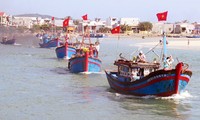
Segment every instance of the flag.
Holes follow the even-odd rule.
[[[52,17],[52,21],[54,21],[54,17]]]
[[[88,18],[87,14],[86,14],[82,16],[83,20],[88,20]]]
[[[111,31],[112,34],[115,34],[120,33],[120,26],[116,26],[118,27],[113,28]]]
[[[68,18],[64,20],[63,23],[63,27],[65,27],[69,25],[69,18]]]
[[[158,19],[158,21],[166,21],[167,19],[167,17],[168,11],[160,13],[158,13],[156,14]]]

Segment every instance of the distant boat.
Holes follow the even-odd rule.
[[[40,47],[43,48],[47,48],[56,47],[60,45],[61,43],[59,39],[54,39],[52,40],[51,40],[45,43],[39,43]]]
[[[76,48],[71,45],[67,44],[69,43],[67,41],[64,45],[60,46],[55,49],[57,58],[65,58],[69,59],[73,56],[72,55],[76,54]]]
[[[11,44],[15,44],[16,39],[14,38],[7,40],[7,37],[3,37],[2,40],[1,44],[6,44],[6,45],[8,44],[13,45]]]
[[[86,52],[85,55],[81,56],[71,57],[73,58],[69,59],[69,62],[68,67],[70,71],[70,72],[74,73],[87,72],[100,72],[101,70],[101,60],[97,58],[89,56],[88,52]]]
[[[118,68],[116,72],[112,71],[105,71],[110,87],[116,91],[117,92],[124,94],[132,95],[137,96],[148,96],[146,95],[160,96],[164,97],[165,96],[170,96],[174,94],[178,94],[185,90],[186,87],[192,75],[192,71],[188,70],[189,65],[182,62],[178,63],[175,68],[171,69],[160,68],[160,63],[137,62],[120,58],[120,59],[116,60],[114,63]],[[164,53],[165,53],[166,49],[166,39],[165,34],[163,38]],[[166,64],[165,57],[164,59],[164,65]],[[162,54],[164,56],[167,54]]]
[[[101,63],[102,63],[100,59],[98,57],[99,41],[95,42],[95,46],[93,43],[92,45],[90,40],[90,44],[88,44],[84,43],[84,38],[82,42],[82,43],[79,49],[76,50],[76,54],[72,56],[69,60],[68,65],[68,69],[69,67],[70,72],[74,73],[87,72],[100,72],[101,70]]]
[[[90,34],[90,38],[101,38],[105,37],[105,34],[99,33],[96,34],[92,33]]]
[[[185,36],[188,38],[200,38],[200,35],[193,35],[191,36]]]

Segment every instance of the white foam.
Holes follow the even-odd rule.
[[[14,43],[14,45],[16,45],[17,46],[22,44]]]
[[[175,94],[171,96],[167,97],[161,97],[161,99],[174,99],[174,100],[178,99],[176,100],[180,99],[184,99],[194,97],[187,91],[185,91],[179,94]]]
[[[79,74],[105,74],[105,72],[103,71],[99,72],[82,72]]]

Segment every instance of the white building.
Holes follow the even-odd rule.
[[[4,12],[0,12],[0,25],[6,26],[7,24],[8,26],[12,25],[12,16],[10,15],[8,15]]]
[[[133,26],[138,26],[140,21],[140,19],[138,18],[121,18],[120,21],[120,25],[124,25]]]
[[[195,29],[195,25],[190,23],[179,23],[181,31],[181,33],[186,34],[191,34],[194,29]]]
[[[84,21],[80,22],[78,26],[78,30],[79,32],[83,32],[83,30],[87,25],[89,28],[91,33],[96,33],[97,30],[99,30],[99,28],[107,26],[106,25],[106,21],[100,21],[102,20],[96,21],[97,20],[91,21],[87,20],[89,21]]]
[[[106,19],[106,27],[111,28],[115,27],[113,26],[118,26],[118,19],[115,17],[110,17]]]
[[[32,28],[33,24],[37,23],[35,22],[39,20],[38,19],[37,17],[14,17],[13,21],[13,25],[14,25],[18,27],[19,26],[23,26],[28,28]]]

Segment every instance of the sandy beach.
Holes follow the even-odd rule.
[[[195,39],[188,38],[190,39],[186,38],[167,38],[168,43],[167,46],[168,48],[179,49],[193,49],[195,50],[200,49],[200,39],[197,39],[193,38]],[[135,45],[136,46],[151,47],[152,47],[158,44],[159,40],[159,38],[157,37],[155,38],[149,38],[151,39],[155,39],[155,42],[142,42]]]

